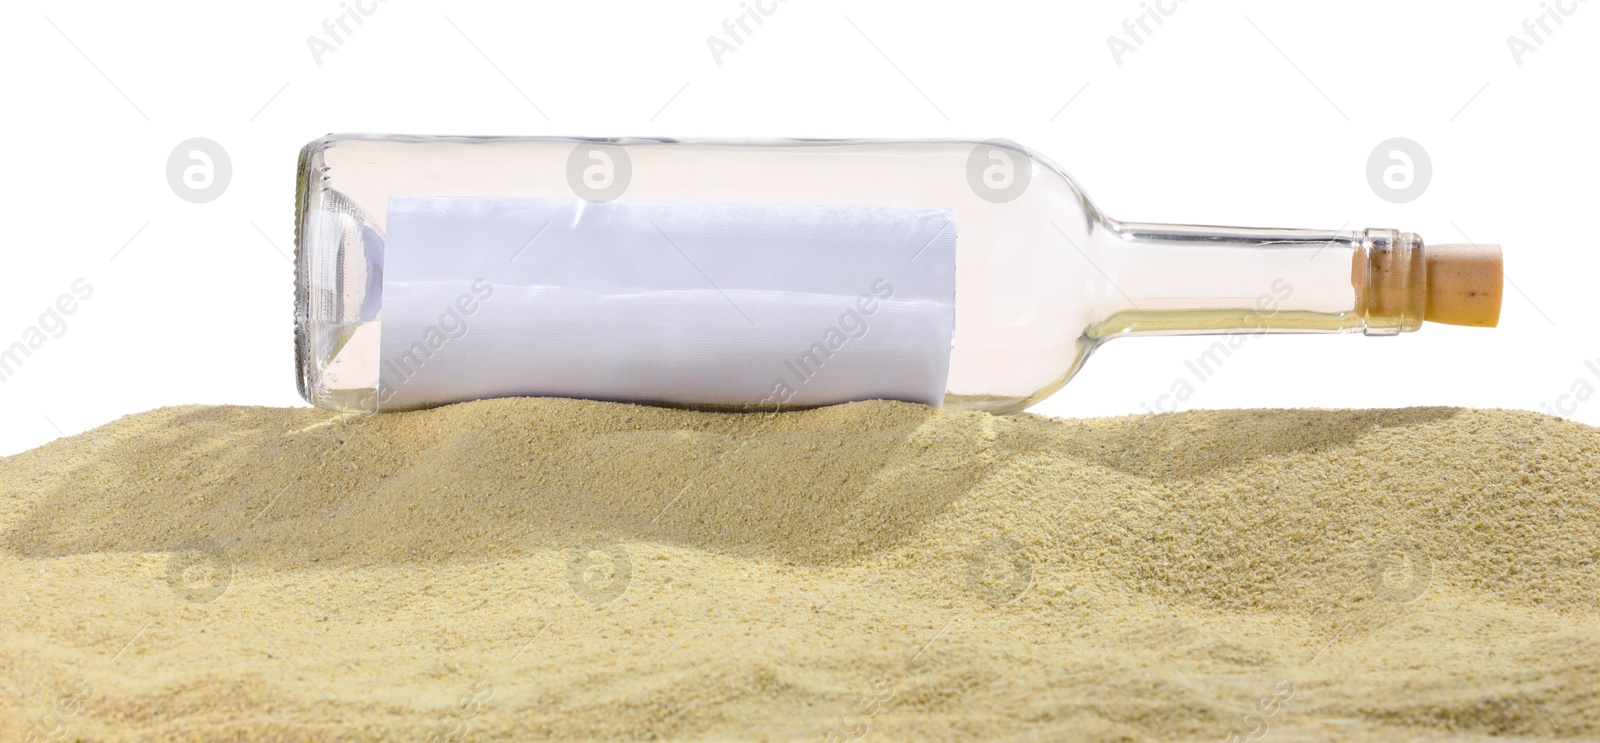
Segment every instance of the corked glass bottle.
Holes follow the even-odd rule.
[[[365,412],[408,409],[491,396],[563,396],[719,409],[784,409],[886,397],[1004,414],[1038,402],[1067,383],[1100,343],[1128,336],[1254,332],[1398,334],[1431,322],[1492,327],[1500,308],[1500,252],[1494,245],[1425,245],[1416,235],[1387,229],[1340,231],[1214,227],[1121,222],[1102,215],[1062,169],[1010,142],[822,140],[738,141],[341,135],[314,140],[301,153],[297,187],[296,375],[302,396],[320,408]]]

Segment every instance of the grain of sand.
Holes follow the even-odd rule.
[[[340,417],[312,410],[197,406],[154,410],[0,461],[0,735],[13,740],[46,731],[67,740],[491,740],[495,739],[868,740],[1511,739],[1600,738],[1600,430],[1536,414],[1437,408],[1371,411],[1219,411],[1080,421],[940,411],[910,404],[870,402],[775,416],[714,414],[564,400],[519,398],[374,417]]]

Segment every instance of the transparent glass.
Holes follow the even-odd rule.
[[[1415,268],[1421,258],[1420,240],[1390,230],[1346,232],[1182,226],[1118,222],[1101,214],[1063,170],[1036,154],[1009,142],[826,140],[726,141],[493,137],[489,138],[335,135],[311,142],[301,153],[298,174],[296,324],[298,380],[301,396],[318,407],[344,411],[376,412],[382,310],[379,273],[388,199],[399,196],[521,196],[577,199],[569,175],[569,157],[580,144],[602,142],[624,147],[631,169],[624,199],[637,200],[939,207],[953,210],[957,226],[955,325],[945,405],[1000,413],[1017,411],[1047,397],[1068,381],[1101,343],[1126,335],[1242,332],[1400,332],[1420,325],[1420,301],[1401,271],[1374,271],[1376,255],[1389,267]]]

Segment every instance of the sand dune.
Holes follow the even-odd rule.
[[[1504,739],[1600,737],[1600,430],[1531,413],[1445,409],[1362,411],[1220,411],[1084,421],[947,412],[901,403],[861,403],[777,416],[711,414],[561,399],[483,401],[406,414],[348,418],[305,409],[188,407],[154,410],[0,461],[0,567],[7,609],[0,618],[0,736],[29,740],[487,740],[590,739],[765,740]]]

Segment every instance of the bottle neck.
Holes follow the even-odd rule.
[[[1114,286],[1105,316],[1087,330],[1092,337],[1104,339],[1118,336],[1286,332],[1363,332],[1369,335],[1392,335],[1417,329],[1422,322],[1427,287],[1422,242],[1415,234],[1373,228],[1363,232],[1240,228],[1112,222],[1096,238],[1097,267]]]

